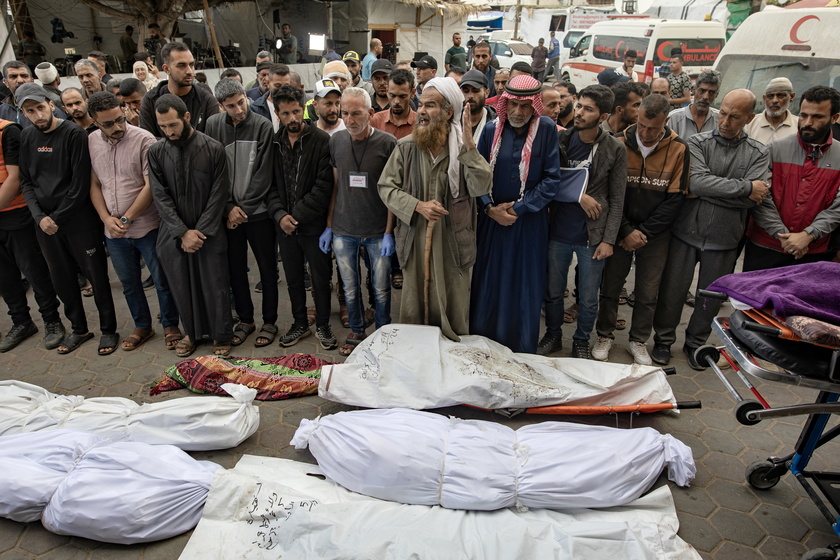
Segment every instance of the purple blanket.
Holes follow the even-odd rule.
[[[795,315],[801,315],[840,325],[840,263],[828,262],[819,262],[772,269],[726,275],[709,285],[708,290],[722,292],[740,301],[759,309],[771,307],[776,315],[783,318]]]

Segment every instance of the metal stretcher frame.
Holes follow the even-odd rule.
[[[835,439],[840,433],[840,425],[825,431],[831,414],[840,414],[840,383],[827,379],[812,378],[788,371],[774,371],[761,366],[751,353],[732,333],[729,317],[715,317],[711,328],[722,342],[721,347],[705,346],[697,349],[695,356],[698,362],[711,368],[737,402],[735,417],[743,425],[753,425],[765,419],[802,415],[808,416],[793,452],[785,457],[770,457],[766,460],[753,463],[746,470],[746,480],[754,489],[767,490],[775,486],[784,474],[791,472],[832,527],[836,534],[840,535],[840,472],[809,471],[807,466],[816,449]],[[816,389],[820,392],[813,404],[771,407],[743,373],[765,380]],[[717,364],[721,354],[730,364],[734,372],[758,400],[744,399]],[[829,371],[838,372],[840,351],[834,350]],[[773,335],[766,327],[754,323],[749,329]],[[705,293],[706,298],[713,294]]]

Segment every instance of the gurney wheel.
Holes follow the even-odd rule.
[[[698,348],[694,351],[694,357],[698,364],[705,366],[710,366],[713,364],[717,363],[720,357],[720,352],[716,347],[709,345],[705,345]]]
[[[758,461],[751,464],[746,471],[746,478],[749,484],[754,488],[762,490],[768,490],[774,487],[780,481],[779,477],[766,478],[766,475],[776,466],[770,461]]]
[[[756,425],[762,420],[758,419],[752,419],[748,417],[748,413],[759,410],[763,410],[764,408],[759,402],[752,400],[743,400],[735,407],[735,415],[738,422],[744,425]]]
[[[833,560],[837,558],[837,554],[834,550],[827,548],[821,548],[817,549],[814,549],[807,552],[801,557],[801,560]]]

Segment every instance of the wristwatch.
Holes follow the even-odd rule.
[[[133,220],[129,220],[127,217],[123,216],[120,218],[120,222],[125,225],[131,225],[133,222]]]

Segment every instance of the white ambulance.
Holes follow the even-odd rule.
[[[797,9],[792,7],[787,9],[769,10],[751,15],[736,30],[716,61],[715,68],[722,73],[722,93],[738,88],[747,88],[755,93],[759,101],[758,113],[764,110],[762,98],[767,83],[775,77],[785,77],[790,79],[797,96],[813,85],[824,85],[840,89],[840,44],[834,32],[840,28],[840,8],[807,8]],[[797,114],[799,103],[795,102],[790,109]],[[716,101],[719,106],[722,95]]]
[[[635,70],[640,81],[650,82],[653,78],[658,77],[659,68],[669,60],[672,50],[681,49],[683,53],[685,72],[694,77],[704,69],[711,68],[726,43],[725,28],[721,23],[708,21],[704,22],[675,20],[653,19],[645,17],[619,16],[607,21],[594,24],[584,33],[561,68],[561,76],[579,89],[597,83],[597,74],[608,68],[617,68],[623,65],[625,52],[635,50],[638,55]]]

